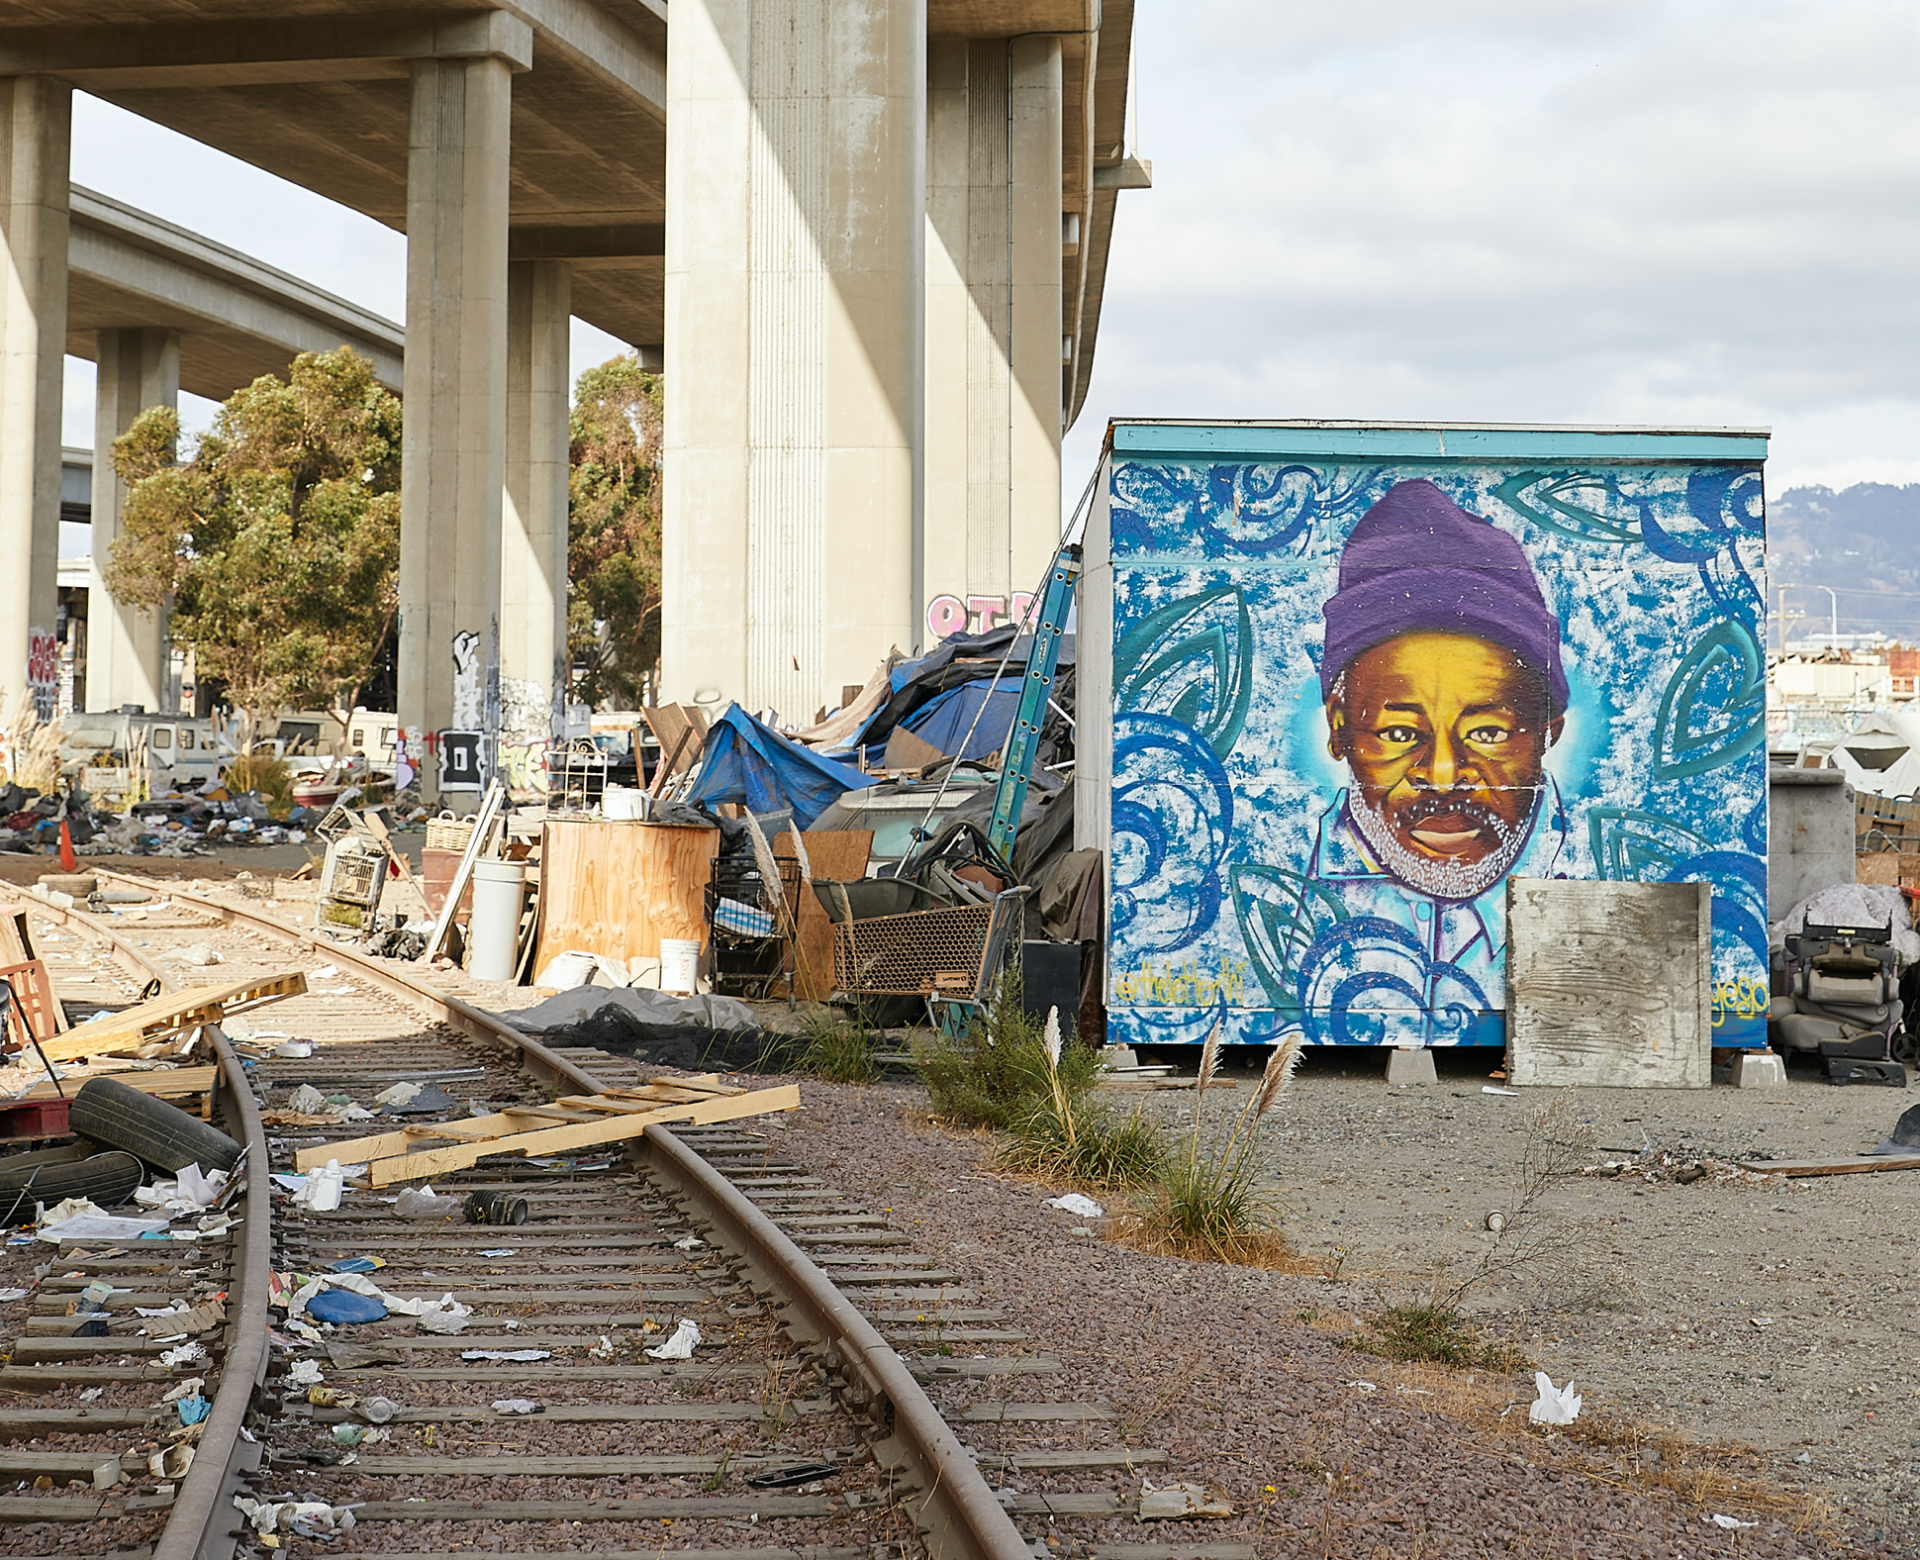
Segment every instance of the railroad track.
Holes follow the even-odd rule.
[[[0,1552],[199,1557],[249,1552],[255,1540],[234,1502],[311,1501],[310,1529],[352,1511],[351,1533],[321,1543],[327,1555],[401,1557],[588,1553],[631,1560],[687,1549],[713,1560],[873,1560],[899,1553],[1002,1560],[1053,1554],[1115,1560],[1252,1560],[1246,1545],[1103,1543],[1137,1515],[1140,1476],[1160,1473],[1164,1452],[1123,1445],[1105,1404],[1027,1398],[1061,1372],[937,1256],[794,1161],[755,1123],[649,1129],[630,1146],[546,1163],[495,1158],[433,1182],[441,1194],[499,1193],[527,1200],[528,1222],[505,1228],[402,1216],[376,1192],[350,1192],[337,1212],[312,1213],[267,1186],[300,1152],[375,1129],[272,1124],[301,1085],[364,1104],[394,1082],[432,1084],[495,1109],[637,1083],[635,1062],[596,1051],[552,1052],[402,967],[323,942],[250,904],[103,872],[103,883],[158,896],[108,919],[27,902],[63,935],[55,981],[124,1003],[191,944],[216,945],[222,963],[195,979],[242,980],[292,967],[309,970],[309,994],[233,1022],[236,1035],[281,1030],[316,1042],[311,1055],[242,1062],[223,1036],[216,1121],[250,1146],[245,1217],[234,1239],[155,1264],[143,1253],[58,1261],[33,1290],[36,1313],[63,1311],[68,1290],[107,1275],[149,1296],[228,1294],[225,1333],[210,1341],[212,1406],[191,1469],[167,1482],[126,1451],[163,1443],[170,1411],[154,1404],[168,1371],[120,1339],[66,1339],[56,1365],[34,1356],[48,1346],[18,1332],[0,1387],[41,1393],[33,1410],[0,1408],[7,1443],[67,1455],[39,1491],[0,1497]],[[472,1311],[462,1331],[433,1335],[405,1318],[329,1329],[318,1348],[266,1346],[270,1274],[323,1272],[359,1257],[381,1262],[373,1279],[389,1296],[454,1299]],[[59,1477],[91,1456],[120,1456],[127,1481],[94,1495]],[[700,1326],[703,1343],[688,1362],[647,1357],[685,1316]],[[30,1463],[0,1461],[0,1478],[22,1478]],[[279,1544],[314,1551],[282,1526]]]

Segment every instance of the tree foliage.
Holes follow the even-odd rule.
[[[661,379],[641,368],[637,356],[627,354],[582,373],[577,383],[571,425],[568,646],[574,673],[571,696],[583,703],[634,707],[660,654],[661,592]]]
[[[128,488],[122,524],[104,577],[119,602],[169,607],[172,641],[193,651],[199,676],[220,680],[234,705],[258,716],[288,706],[348,707],[371,668],[397,612],[401,445],[401,402],[376,381],[371,362],[343,347],[296,357],[285,380],[264,376],[227,399],[188,460],[177,462],[180,422],[172,408],[151,407],[114,443],[114,466]]]

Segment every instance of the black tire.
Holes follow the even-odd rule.
[[[146,1178],[146,1167],[135,1155],[120,1151],[110,1151],[89,1157],[14,1166],[0,1159],[0,1225],[10,1225],[31,1217],[36,1201],[51,1207],[68,1198],[87,1198],[105,1210],[126,1203]]]
[[[175,1106],[108,1077],[88,1081],[75,1096],[69,1114],[70,1130],[104,1146],[133,1154],[157,1170],[172,1174],[196,1162],[206,1171],[233,1169],[242,1149],[232,1138]]]

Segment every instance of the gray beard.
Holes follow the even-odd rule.
[[[1516,828],[1489,814],[1485,825],[1494,831],[1497,842],[1495,850],[1474,864],[1455,859],[1434,859],[1416,853],[1402,842],[1383,813],[1367,801],[1356,786],[1348,791],[1348,809],[1358,829],[1389,874],[1414,890],[1435,899],[1461,901],[1475,898],[1506,876],[1524,846],[1540,803],[1538,797],[1523,823]]]

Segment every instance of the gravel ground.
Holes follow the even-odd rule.
[[[1594,1222],[1593,1242],[1621,1271],[1620,1309],[1555,1311],[1550,1272],[1472,1299],[1492,1330],[1586,1395],[1586,1415],[1571,1434],[1528,1427],[1529,1377],[1393,1365],[1354,1347],[1376,1291],[1412,1298],[1438,1252],[1487,1239],[1461,1232],[1511,1196],[1511,1177],[1536,1101],[1480,1094],[1481,1078],[1444,1078],[1440,1089],[1395,1091],[1346,1067],[1309,1065],[1274,1119],[1270,1186],[1303,1253],[1343,1263],[1340,1281],[1156,1258],[1071,1232],[1080,1221],[1044,1207],[1045,1189],[996,1174],[986,1139],[933,1124],[917,1085],[807,1086],[807,1107],[777,1132],[794,1158],[883,1209],[1068,1367],[1067,1387],[1043,1377],[937,1387],[941,1395],[1104,1398],[1120,1410],[1129,1444],[1168,1448],[1168,1475],[1222,1486],[1244,1514],[1199,1532],[1103,1522],[1095,1543],[1250,1538],[1261,1555],[1909,1555],[1920,1538],[1910,1497],[1911,1390],[1889,1374],[1907,1369],[1891,1316],[1864,1334],[1836,1314],[1801,1322],[1813,1273],[1851,1271],[1842,1301],[1896,1281],[1895,1206],[1920,1178],[1736,1185],[1576,1179],[1554,1194],[1555,1211]],[[1637,1116],[1655,1143],[1731,1149],[1761,1141],[1780,1154],[1878,1139],[1899,1100],[1872,1092],[1795,1088],[1780,1092],[1594,1096],[1581,1104],[1607,1145]],[[1177,1119],[1192,1094],[1140,1096],[1154,1114]],[[1868,1421],[1857,1388],[1879,1376],[1884,1408]],[[1760,1525],[1728,1532],[1710,1523],[1715,1512]],[[1206,1096],[1209,1115],[1246,1096],[1221,1092]]]

